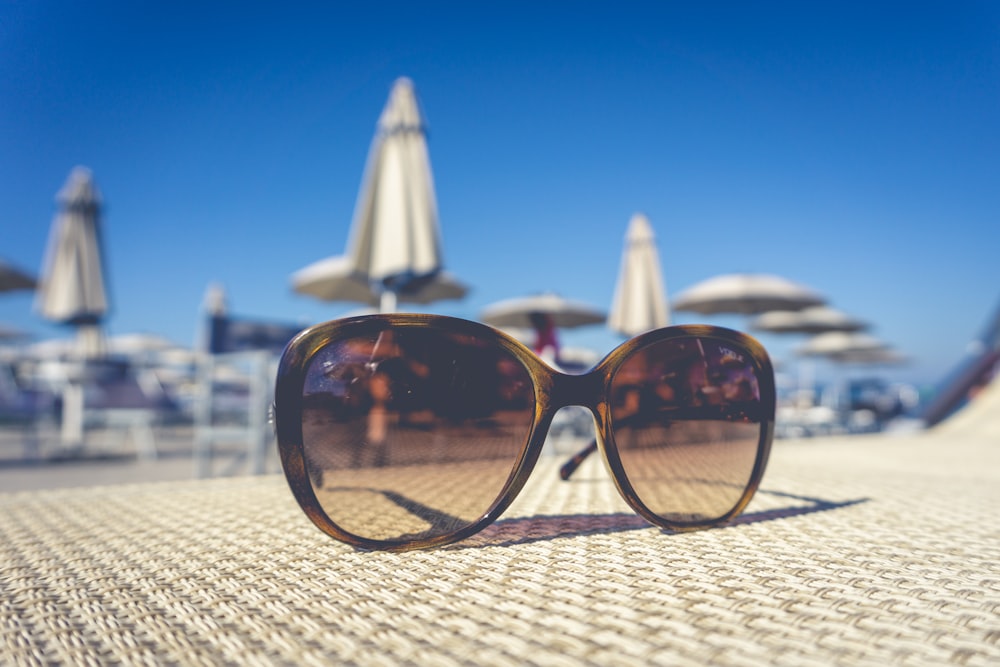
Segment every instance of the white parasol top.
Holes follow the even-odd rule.
[[[631,219],[626,235],[620,268],[608,321],[609,328],[626,336],[634,336],[643,332],[667,326],[669,322],[666,293],[656,246],[655,235],[647,217],[641,213],[636,213]]]
[[[553,293],[540,294],[503,300],[486,307],[480,314],[480,320],[495,327],[532,328],[532,315],[541,314],[551,317],[553,325],[560,328],[572,328],[606,322],[606,313],[595,307],[579,301],[570,300]]]
[[[672,304],[675,311],[690,311],[705,314],[735,313],[740,314],[755,314],[778,310],[796,310],[825,303],[826,298],[812,289],[779,276],[764,274],[726,274],[707,279],[681,292]]]

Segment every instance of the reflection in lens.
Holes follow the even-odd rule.
[[[654,343],[636,352],[617,369],[611,384],[611,420],[613,435],[625,474],[642,503],[656,515],[675,523],[693,523],[716,519],[731,511],[741,499],[754,469],[761,429],[760,386],[750,355],[734,344],[721,339],[689,337]]]
[[[532,382],[526,369],[513,355],[492,341],[433,329],[404,327],[330,343],[311,360],[303,392],[303,439],[306,464],[315,495],[331,520],[344,530],[362,538],[390,541],[424,539],[450,534],[478,520],[498,498],[525,445],[532,421],[534,400]]]

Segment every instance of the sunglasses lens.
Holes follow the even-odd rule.
[[[619,367],[612,379],[611,417],[614,439],[623,470],[640,501],[657,516],[675,524],[698,524],[720,519],[734,510],[745,494],[755,467],[762,430],[763,413],[760,380],[750,353],[731,341],[706,337],[687,337],[653,343],[636,351]]]
[[[478,521],[502,494],[526,444],[533,420],[534,392],[530,375],[514,355],[489,338],[452,333],[428,327],[397,327],[364,336],[333,341],[316,353],[309,365],[303,392],[303,443],[307,469],[316,498],[331,520],[346,532],[367,539],[401,543],[451,535]]]

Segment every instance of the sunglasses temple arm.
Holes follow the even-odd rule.
[[[571,476],[586,459],[592,454],[597,451],[598,448],[596,439],[592,439],[587,446],[574,455],[565,463],[560,467],[559,475],[562,480],[568,480]]]

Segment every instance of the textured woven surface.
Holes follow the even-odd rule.
[[[1000,449],[994,441],[929,436],[778,442],[761,492],[739,523],[724,529],[672,535],[647,526],[624,507],[597,461],[589,461],[572,482],[558,482],[554,461],[544,461],[504,520],[471,540],[442,550],[403,554],[363,553],[331,540],[312,527],[279,477],[164,483],[0,495],[0,663],[5,664],[226,664],[672,664],[1000,664]]]

